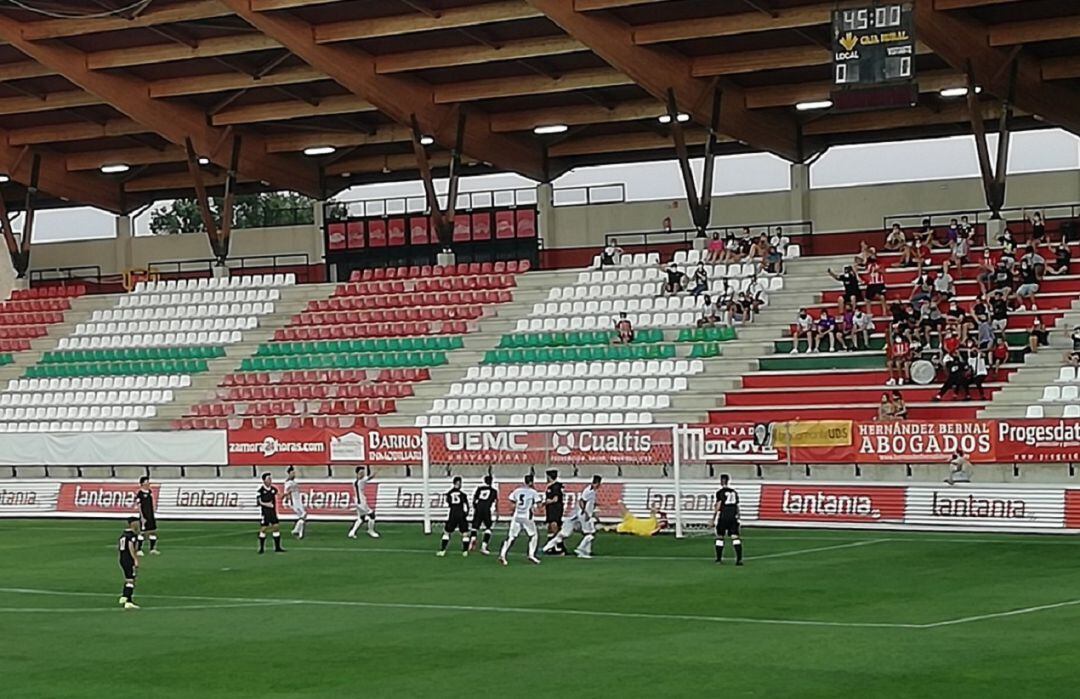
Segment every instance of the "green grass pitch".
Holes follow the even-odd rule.
[[[304,542],[284,535],[287,554],[257,556],[255,529],[251,523],[161,522],[161,556],[143,558],[136,595],[141,611],[124,611],[115,606],[123,584],[113,548],[123,525],[118,521],[0,521],[0,696],[9,697],[422,697],[548,696],[617,697],[690,697],[1069,696],[1075,690],[1080,648],[1080,542],[1072,538],[960,534],[755,529],[746,531],[747,566],[714,565],[711,538],[646,539],[600,534],[591,560],[547,559],[538,567],[524,561],[524,539],[519,540],[507,569],[477,554],[462,560],[456,535],[446,559],[434,557],[439,538],[422,536],[417,525],[385,525],[381,540],[345,538],[348,523],[312,522]]]

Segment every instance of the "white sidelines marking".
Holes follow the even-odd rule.
[[[142,594],[140,599],[161,599],[241,603],[242,606],[283,605],[329,606],[386,609],[403,609],[425,611],[453,611],[483,613],[576,616],[596,618],[641,619],[656,621],[696,621],[714,623],[739,623],[773,625],[864,628],[888,628],[919,629],[922,625],[884,622],[839,622],[833,621],[709,616],[705,615],[602,611],[555,608],[503,607],[491,606],[377,602],[342,600],[286,599]],[[93,597],[104,597],[99,593],[57,591],[19,588],[0,588],[0,593]],[[182,609],[185,607],[175,607],[169,609]]]
[[[924,628],[935,628],[993,619],[1018,616],[1048,610],[1080,605],[1080,598],[1067,601],[1034,606],[1000,612],[971,616],[925,624]]]
[[[746,561],[794,556],[833,550],[859,547],[891,541],[883,538],[879,539],[862,540],[835,545],[785,551],[776,553],[745,557]],[[364,548],[303,546],[297,551],[359,553],[375,553],[431,555],[436,549],[398,548],[379,547],[375,548]],[[665,556],[613,555],[599,554],[591,560],[639,560],[662,561],[690,561],[702,563],[711,563],[711,549],[701,556]],[[222,546],[177,546],[173,548],[197,548],[203,550],[248,550],[252,547]]]
[[[206,610],[296,605],[295,602],[284,601],[280,602],[254,602],[165,606],[154,606],[140,609],[152,611],[173,611]],[[0,613],[114,613],[120,607],[66,608],[0,607]],[[84,595],[98,597],[103,595],[95,594]],[[84,597],[83,593],[70,593],[73,595],[78,594]]]

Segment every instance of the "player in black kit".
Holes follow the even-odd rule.
[[[545,495],[545,520],[547,528],[547,543],[561,531],[563,519],[565,494],[563,484],[558,481],[558,470],[551,469],[546,472],[547,480]],[[566,555],[565,545],[561,542],[551,551],[551,555]]]
[[[280,539],[279,521],[277,511],[277,502],[278,490],[272,483],[271,473],[262,473],[262,484],[259,488],[257,498],[261,513],[261,519],[259,533],[259,555],[265,552],[266,531],[271,531],[274,542],[275,552],[284,552]]]
[[[139,478],[140,487],[136,494],[139,509],[140,525],[140,532],[138,536],[138,556],[143,556],[143,550],[144,540],[148,539],[150,543],[150,553],[156,556],[160,553],[157,549],[157,529],[153,494],[148,475]]]
[[[461,489],[462,483],[461,477],[455,476],[452,482],[452,487],[445,495],[446,504],[449,509],[440,545],[440,549],[437,553],[439,557],[445,556],[448,545],[455,529],[460,532],[462,539],[462,555],[467,557],[469,549],[468,497]]]
[[[497,497],[497,491],[492,487],[492,475],[486,475],[483,480],[483,484],[476,489],[473,498],[473,517],[470,538],[470,548],[475,548],[478,532],[482,527],[484,531],[481,548],[481,554],[490,555],[489,546],[493,523],[493,510]]]
[[[713,522],[716,533],[715,547],[716,563],[722,563],[723,552],[726,536],[730,535],[732,543],[736,553],[736,566],[743,566],[743,549],[740,535],[739,512],[739,497],[737,492],[729,486],[729,476],[724,473],[720,478],[721,488],[717,491]]]
[[[133,602],[133,596],[138,567],[137,552],[138,524],[140,518],[132,516],[127,518],[127,526],[118,539],[117,547],[119,564],[123,572],[124,582],[122,594],[118,603],[125,609],[136,609],[140,608]]]

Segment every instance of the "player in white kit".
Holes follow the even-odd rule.
[[[508,536],[501,549],[499,560],[502,565],[508,565],[506,557],[515,540],[523,529],[529,537],[528,552],[528,560],[535,564],[539,564],[540,560],[536,556],[536,551],[538,538],[536,525],[533,516],[533,510],[544,502],[544,496],[533,487],[533,475],[524,476],[524,486],[519,487],[511,493],[509,500],[514,504],[514,512],[512,517]]]
[[[575,552],[579,558],[592,558],[592,545],[597,528],[597,518],[596,513],[598,492],[602,479],[601,475],[594,475],[591,484],[579,494],[573,514],[570,518],[566,519],[559,533],[545,545],[543,551],[547,554],[572,535],[577,528],[581,530],[583,537]]]
[[[297,517],[291,532],[295,536],[301,540],[304,536],[304,532],[306,524],[307,512],[301,498],[299,485],[295,477],[295,470],[293,466],[287,467],[287,477],[284,484],[284,493],[290,507]]]
[[[361,525],[366,523],[369,536],[373,538],[379,538],[379,534],[375,529],[375,514],[373,510],[368,504],[364,490],[367,483],[372,480],[373,474],[370,468],[357,466],[355,470],[354,493],[356,500],[356,519],[348,534],[348,538],[355,538]]]

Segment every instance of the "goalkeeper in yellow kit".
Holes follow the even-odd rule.
[[[648,517],[638,518],[627,508],[623,502],[619,501],[619,505],[622,511],[622,518],[619,524],[603,528],[607,531],[613,531],[620,534],[626,534],[645,537],[649,537],[661,532],[668,527],[666,515],[656,507],[651,508]]]

